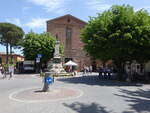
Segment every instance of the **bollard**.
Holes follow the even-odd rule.
[[[43,92],[48,92],[49,90],[49,85],[53,83],[54,81],[52,76],[50,75],[53,74],[49,72],[45,72],[44,81],[43,91],[42,89]]]

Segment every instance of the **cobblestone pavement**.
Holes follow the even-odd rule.
[[[1,79],[0,77],[0,113],[149,113],[150,111],[150,85],[136,84],[131,83],[121,82],[106,80],[99,80],[97,76],[98,75],[92,74],[90,77],[90,73],[88,76],[82,76],[82,74],[79,75],[81,76],[73,77],[66,77],[64,78],[62,77],[55,79],[55,83],[49,88],[59,88],[64,87],[62,88],[76,89],[80,90],[84,93],[80,96],[81,97],[62,100],[53,101],[45,102],[35,102],[35,103],[23,101],[21,102],[16,101],[10,98],[10,94],[11,95],[15,92],[29,88],[37,88],[42,89],[43,86],[42,79],[38,77],[35,75],[29,74],[31,75],[27,75],[23,74],[25,75],[16,75],[11,79],[7,78],[5,79]]]

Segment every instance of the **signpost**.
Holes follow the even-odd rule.
[[[38,59],[39,58],[42,58],[43,55],[41,54],[37,54]]]
[[[52,84],[54,80],[53,79],[53,78],[49,76],[45,78],[45,82],[50,85],[51,84]]]
[[[39,72],[41,68],[41,64],[40,64],[42,56],[44,55],[40,54],[37,54],[37,56],[36,60],[37,66],[36,65],[37,69],[37,72]]]
[[[49,85],[53,83],[54,83],[54,78],[50,75],[53,73],[47,72],[46,71],[44,78],[44,82],[43,91],[45,92],[49,91]]]
[[[36,63],[40,63],[40,58],[36,58]]]

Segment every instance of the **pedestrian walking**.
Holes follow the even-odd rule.
[[[83,75],[86,75],[87,71],[87,68],[85,64],[83,67]]]
[[[98,68],[99,78],[103,79],[104,77],[104,72],[102,67],[100,67]]]
[[[90,67],[86,66],[86,72],[88,76],[89,74],[89,68]]]
[[[2,68],[3,70],[1,63],[0,65],[0,74],[2,77]]]
[[[106,69],[107,75],[107,79],[111,79],[111,69],[107,67]]]
[[[91,65],[90,67],[89,65],[89,72],[92,73],[92,69],[93,70]]]
[[[5,65],[2,70],[4,71],[2,71],[3,77],[3,79],[7,77],[7,67]]]
[[[8,78],[12,78],[12,77],[14,73],[14,66],[12,65],[10,66],[9,67],[9,73],[10,77]]]

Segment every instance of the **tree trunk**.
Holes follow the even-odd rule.
[[[143,69],[144,73],[143,71],[144,75],[144,80],[146,83],[150,83],[150,79],[149,74],[150,73],[146,72],[145,67],[145,63],[143,63],[143,65],[142,63]]]
[[[11,64],[13,64],[13,60],[12,51],[12,46],[10,44],[10,58],[11,56],[10,60],[11,58]]]
[[[127,77],[126,81],[129,82],[131,82],[133,78],[132,74],[131,73],[132,69],[131,71],[131,64],[128,64],[128,66],[130,66],[130,69],[128,69],[126,73]],[[129,67],[128,67],[128,68],[129,68]]]
[[[8,48],[8,43],[6,43],[6,64],[8,64],[8,53],[9,55]]]
[[[123,67],[122,62],[118,62],[116,63],[117,69],[117,79],[122,81],[124,78],[123,79],[124,69],[124,65]]]

